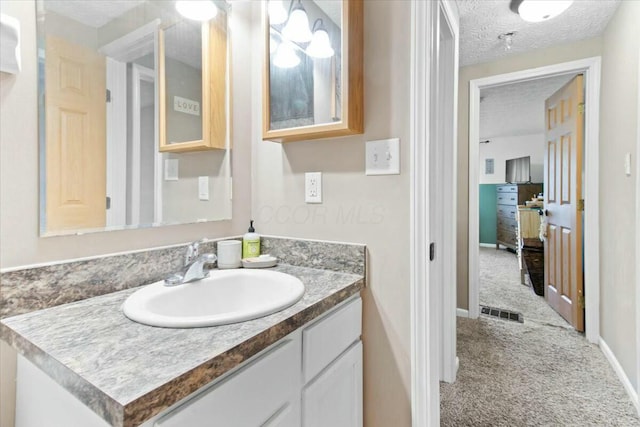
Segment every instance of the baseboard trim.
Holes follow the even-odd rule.
[[[638,393],[634,389],[629,379],[612,351],[601,336],[599,339],[599,345],[601,350],[619,378],[636,409],[636,410],[640,416],[640,402],[638,397]]]
[[[456,312],[457,317],[469,318],[469,314],[468,310],[459,308],[458,309],[457,307]]]
[[[496,248],[496,244],[494,243],[479,243],[479,246],[482,247],[492,248]]]

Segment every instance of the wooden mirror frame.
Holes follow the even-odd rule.
[[[158,33],[158,76],[159,122],[159,152],[184,152],[221,149],[227,149],[227,71],[228,67],[227,42],[227,13],[220,10],[215,18],[207,22],[203,22],[201,27],[202,39],[202,106],[201,110],[203,139],[199,140],[169,143],[167,139],[167,115],[166,84],[165,51],[165,29],[160,29]],[[225,58],[224,62],[218,59]]]
[[[342,57],[342,83],[341,87],[342,117],[340,121],[332,123],[327,123],[274,130],[270,129],[270,51],[269,47],[270,39],[270,28],[266,2],[263,7],[264,47],[263,82],[263,139],[278,142],[290,142],[351,135],[364,133],[364,92],[363,69],[363,0],[343,0]]]

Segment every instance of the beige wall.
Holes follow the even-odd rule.
[[[603,36],[600,124],[600,230],[601,336],[614,353],[634,387],[638,390],[636,366],[636,335],[635,314],[639,307],[635,307],[635,275],[640,272],[635,264],[635,228],[636,217],[640,213],[635,211],[635,174],[626,177],[623,166],[625,153],[631,153],[633,172],[638,158],[636,146],[638,127],[638,54],[640,47],[640,1],[623,1],[608,26]]]
[[[251,167],[250,141],[251,129],[239,120],[234,123],[234,176],[233,220],[137,230],[97,233],[75,236],[40,238],[38,234],[38,165],[35,7],[33,1],[10,1],[2,0],[2,12],[20,19],[21,25],[22,72],[16,76],[0,74],[0,178],[0,202],[2,209],[0,220],[0,268],[6,268],[31,264],[181,243],[207,237],[234,235],[242,233],[249,218],[251,186],[249,171]],[[234,117],[242,118],[252,102],[249,85],[241,83],[250,80],[250,71],[247,66],[249,49],[242,49],[248,41],[248,5],[234,5],[234,47],[239,48],[233,55],[234,89]],[[15,368],[15,353],[2,342],[0,346],[0,427],[13,426],[13,403]]]
[[[376,1],[367,3],[365,9],[365,134],[346,138],[291,143],[284,145],[260,140],[260,120],[254,120],[253,157],[253,212],[258,232],[280,235],[365,243],[368,247],[368,287],[364,293],[364,392],[365,424],[369,427],[410,426],[410,311],[409,256],[410,179],[409,172],[410,25],[410,2]],[[398,136],[401,141],[401,175],[364,176],[364,141]],[[315,205],[304,204],[304,172],[323,171],[323,204]],[[260,89],[260,66],[254,66],[254,88]],[[260,55],[255,55],[253,64],[260,64]],[[260,105],[254,111],[254,117],[260,117]]]
[[[458,129],[458,178],[457,249],[458,253],[457,260],[458,267],[457,280],[457,304],[459,308],[468,309],[468,196],[469,145],[468,136],[469,128],[468,124],[469,116],[469,81],[475,79],[564,62],[601,55],[602,51],[602,39],[598,37],[574,43],[556,46],[506,58],[496,61],[464,67],[460,69],[459,78]]]

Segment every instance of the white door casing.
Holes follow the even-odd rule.
[[[592,57],[579,60],[483,78],[471,80],[469,88],[469,238],[468,242],[469,270],[468,280],[469,288],[469,317],[477,318],[479,314],[479,222],[478,214],[479,204],[478,188],[479,180],[478,168],[479,150],[477,142],[479,138],[479,101],[481,89],[530,80],[560,75],[585,73],[585,102],[587,106],[585,113],[585,173],[584,191],[585,197],[584,244],[585,310],[585,334],[588,341],[598,344],[600,327],[599,308],[600,303],[599,248],[599,120],[601,57]]]
[[[455,376],[456,363],[455,358],[455,180],[456,173],[455,156],[456,145],[455,136],[457,91],[458,21],[457,10],[454,3],[448,0],[430,2],[412,1],[411,56],[411,177],[411,361],[412,373],[411,377],[412,423],[413,427],[439,426],[439,378],[448,372]],[[442,245],[436,248],[436,255],[443,259],[443,267],[437,280],[432,276],[429,261],[429,244],[433,239],[430,228],[432,214],[430,193],[432,172],[430,166],[432,153],[441,156],[444,175],[437,188],[445,196],[441,208],[442,222]],[[453,44],[443,43],[442,49],[443,55],[439,55],[439,20],[452,32]],[[438,78],[439,70],[451,95],[439,98],[447,108],[438,114]],[[452,129],[438,128],[436,120],[440,117]],[[439,150],[431,150],[431,144],[439,144]],[[448,144],[438,138],[451,139]],[[440,371],[440,359],[443,365]]]

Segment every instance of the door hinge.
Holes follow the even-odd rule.
[[[585,299],[584,295],[580,295],[578,298],[578,304],[580,308],[580,309],[584,310],[585,308]]]
[[[579,104],[578,105],[578,111],[580,114],[584,114],[585,110],[585,103],[581,103]]]
[[[433,243],[430,243],[429,252],[429,257],[430,261],[433,261],[435,257],[435,242],[431,242]]]
[[[109,103],[111,102],[111,92],[108,88],[106,91],[106,102]]]
[[[585,207],[584,203],[584,199],[579,199],[577,205],[577,211],[584,211]]]
[[[106,198],[106,209],[109,210],[111,206],[111,199],[108,195]]]

